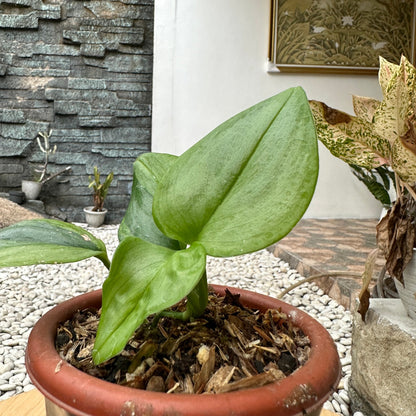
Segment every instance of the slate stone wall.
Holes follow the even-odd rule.
[[[95,1],[65,0],[2,0],[0,4],[0,193],[20,188],[21,179],[29,176],[34,164],[42,162],[43,156],[34,139],[39,131],[53,130],[50,140],[59,149],[51,158],[49,171],[53,173],[71,164],[72,172],[45,184],[40,195],[48,213],[70,221],[84,221],[82,208],[92,202],[91,191],[88,187],[88,178],[96,164],[103,175],[113,171],[115,177],[105,204],[110,211],[107,222],[118,222],[127,206],[132,178],[132,163],[141,152],[150,151],[153,44],[153,0],[99,0]]]

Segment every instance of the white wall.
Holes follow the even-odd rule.
[[[270,10],[270,0],[155,0],[155,51],[153,93],[153,119],[152,150],[156,152],[181,153],[219,124],[236,113],[287,88],[299,85],[304,88],[309,98],[326,102],[330,106],[352,113],[351,98],[352,94],[381,98],[376,75],[293,74],[268,73],[266,69],[268,45]],[[359,218],[378,217],[381,208],[361,183],[353,177],[348,166],[335,158],[321,145],[320,154],[320,173],[316,192],[305,217],[323,218],[330,217]]]

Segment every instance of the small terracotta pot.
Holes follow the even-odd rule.
[[[101,303],[101,290],[76,297],[57,306],[44,315],[37,323],[30,334],[26,355],[26,367],[32,381],[45,397],[47,408],[52,409],[47,415],[105,416],[135,415],[158,416],[178,415],[185,416],[228,416],[232,415],[247,416],[318,416],[323,404],[336,388],[340,377],[341,367],[335,344],[326,330],[314,319],[300,310],[279,300],[242,289],[229,288],[231,292],[240,294],[240,300],[244,305],[262,310],[269,309],[281,309],[311,340],[311,356],[305,365],[281,381],[257,388],[228,393],[196,395],[192,394],[170,394],[144,391],[114,384],[98,379],[80,371],[61,359],[54,346],[57,324],[71,318],[75,311],[88,307],[99,307]],[[214,285],[214,289],[219,295],[224,295],[226,287]]]

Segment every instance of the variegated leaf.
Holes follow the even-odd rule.
[[[385,139],[389,140],[391,149],[391,153],[388,158],[393,169],[404,182],[413,183],[416,181],[416,140],[415,107],[416,85],[416,71],[412,64],[403,56],[399,66],[392,67],[387,61],[383,60],[380,72],[386,77],[391,76],[385,91],[386,96],[374,115],[374,127],[376,132]],[[388,72],[394,69],[393,73]]]
[[[399,68],[399,65],[398,65],[391,63],[384,58],[380,56],[379,59],[380,65],[378,77],[379,79],[379,83],[381,87],[383,94],[384,98],[386,95],[387,88],[392,78]]]
[[[357,96],[353,95],[353,104],[354,112],[356,116],[366,121],[371,123],[373,120],[373,116],[380,103],[381,102],[373,98]]]
[[[358,165],[370,169],[380,166],[383,162],[380,157],[384,157],[385,149],[377,155],[370,147],[364,144],[366,142],[375,142],[380,141],[380,137],[374,137],[373,129],[370,123],[337,110],[333,109],[318,101],[310,101],[311,109],[314,117],[319,140],[324,144],[333,155],[348,163]]]
[[[412,185],[416,182],[416,155],[402,144],[402,142],[398,140],[394,144],[392,148],[392,156],[391,167],[398,175],[403,181]]]
[[[407,104],[406,93],[403,81],[404,73],[404,69],[401,65],[398,70],[393,75],[390,82],[387,87],[384,99],[374,114],[374,128],[377,134],[386,139],[393,145],[398,135],[403,135],[405,132],[405,117]]]

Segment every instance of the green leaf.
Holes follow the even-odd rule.
[[[365,185],[373,196],[386,207],[391,207],[391,200],[389,195],[388,190],[390,186],[389,178],[386,172],[387,168],[383,166],[384,167],[379,167],[371,171],[369,171],[364,168],[354,165],[350,165],[354,175]],[[380,178],[382,183],[378,182]]]
[[[63,263],[74,262],[94,256],[98,258],[109,268],[109,262],[104,243],[82,228],[71,224],[56,220],[41,219],[35,220],[23,221],[9,227],[0,230],[0,267],[6,267],[36,264],[55,263]]]
[[[310,202],[315,187],[318,171],[317,144],[313,120],[304,91],[300,87],[287,90],[244,111],[222,124],[177,159],[155,192],[153,212],[155,221],[163,232],[170,237],[188,244],[197,241],[204,245],[208,254],[215,256],[230,256],[258,250],[275,242],[287,234],[302,216]]]
[[[195,243],[185,250],[178,251],[152,244],[135,237],[127,237],[119,246],[114,255],[109,276],[103,286],[102,313],[93,352],[94,363],[98,364],[107,360],[117,354],[122,350],[133,333],[149,315],[159,312],[183,299],[198,283],[205,270],[206,253],[202,245]]]
[[[178,157],[166,154],[151,153],[147,153],[140,156],[134,163],[134,171],[132,193],[126,213],[120,225],[118,234],[120,242],[129,236],[133,236],[138,237],[146,241],[176,250],[180,248],[178,242],[167,237],[158,229],[154,221],[152,214],[153,195],[156,188],[168,169]]]

